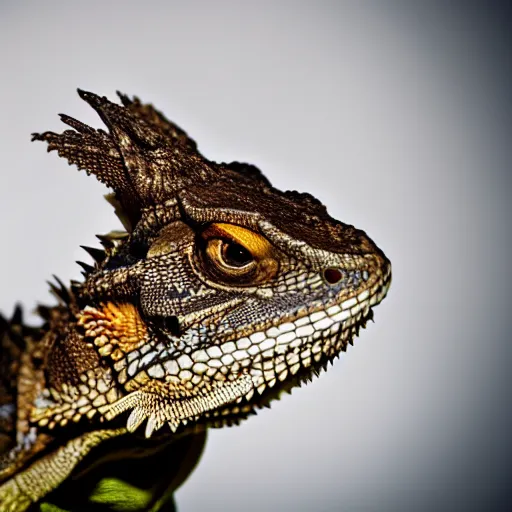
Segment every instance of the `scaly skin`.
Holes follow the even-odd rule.
[[[108,455],[128,459],[127,446],[138,445],[149,456],[149,442],[156,439],[161,445],[199,433],[206,427],[237,423],[257,408],[314,375],[347,348],[387,292],[391,276],[390,262],[364,232],[332,219],[319,201],[307,194],[278,191],[257,168],[247,164],[210,162],[197,151],[196,143],[152,107],[120,95],[122,106],[87,92],[78,92],[98,113],[110,131],[95,130],[67,116],[60,116],[73,130],[35,134],[33,139],[48,142],[48,148],[97,178],[115,191],[109,198],[127,230],[100,237],[105,250],[89,249],[95,265],[83,264],[85,280],[68,288],[60,283],[52,289],[59,299],[58,306],[39,309],[45,324],[37,329],[23,326],[20,313],[0,327],[2,342],[0,394],[0,484],[0,510],[23,510],[52,492],[103,444],[117,437],[128,440],[107,450]]]

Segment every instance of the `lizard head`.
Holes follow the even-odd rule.
[[[308,194],[277,191],[256,167],[241,163],[217,164],[202,157],[194,141],[150,106],[120,94],[122,106],[92,94],[80,91],[80,95],[98,112],[110,131],[95,130],[67,116],[60,116],[73,130],[35,135],[35,139],[47,141],[52,149],[115,190],[111,199],[127,231],[103,237],[106,253],[98,253],[95,267],[87,269],[85,282],[75,286],[81,306],[77,321],[83,330],[84,342],[92,345],[113,372],[117,386],[122,389],[121,398],[99,409],[108,421],[128,410],[128,430],[135,430],[145,419],[147,437],[167,422],[173,430],[186,423],[223,423],[237,421],[258,406],[314,375],[343,351],[372,316],[372,309],[387,293],[391,277],[390,261],[364,232],[333,219],[320,202]]]

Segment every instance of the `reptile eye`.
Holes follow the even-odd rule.
[[[204,271],[212,280],[220,284],[225,284],[237,286],[250,286],[270,280],[276,275],[279,266],[276,251],[270,243],[260,234],[252,230],[232,224],[215,223],[209,225],[200,234],[201,242],[198,246]]]
[[[255,270],[256,263],[250,251],[240,244],[230,240],[226,240],[218,238],[207,239],[206,253],[210,262],[218,274],[220,273],[219,277],[229,277],[233,278],[248,277]]]
[[[238,243],[227,241],[229,242],[223,242],[221,248],[221,254],[222,258],[227,266],[239,268],[247,265],[253,261],[253,257],[249,251],[244,247]]]

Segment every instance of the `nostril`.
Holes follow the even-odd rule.
[[[178,318],[174,316],[156,316],[149,319],[154,325],[162,330],[167,332],[175,336],[180,336],[180,327]]]
[[[342,272],[338,269],[334,268],[329,268],[325,270],[324,270],[323,274],[326,282],[332,285],[339,283],[342,280],[343,276]]]

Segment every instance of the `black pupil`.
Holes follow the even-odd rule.
[[[233,242],[228,242],[224,247],[223,255],[225,260],[228,265],[236,267],[241,267],[246,265],[252,261],[252,256],[250,252],[241,245]]]

